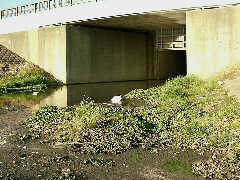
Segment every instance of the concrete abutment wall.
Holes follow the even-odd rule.
[[[240,62],[240,6],[233,7],[229,7],[206,10],[199,10],[191,11],[187,12],[186,20],[187,48],[187,66],[188,74],[195,74],[201,76],[199,77],[208,78],[222,70],[227,66],[234,64],[239,64]]]
[[[106,82],[155,79],[163,79],[175,74],[182,73],[181,62],[185,63],[185,53],[170,51],[163,51],[157,53],[154,46],[154,34],[150,32],[142,32],[106,29],[85,27],[69,25],[62,26],[41,28],[33,30],[0,35],[0,43],[15,53],[39,66],[55,76],[58,79],[67,84],[102,82]]]
[[[106,82],[119,81],[136,80],[155,79],[157,75],[154,75],[154,51],[153,38],[149,35],[145,33],[135,32],[129,32],[117,30],[103,29],[95,28],[68,26],[67,31],[68,47],[67,76],[68,82],[72,83],[87,82]]]
[[[66,83],[66,30],[65,26],[61,26],[63,27],[41,28],[35,30],[12,33],[0,35],[0,44],[4,46],[13,52],[17,54],[28,61],[30,61],[39,66],[48,72],[52,74],[58,79]]]
[[[205,78],[209,77],[220,71],[227,66],[240,63],[240,5],[236,6],[212,9],[206,10],[194,10],[186,12],[186,29],[187,51],[174,50],[168,50],[156,51],[154,39],[154,35],[150,32],[144,32],[117,30],[94,28],[72,25],[66,25],[54,27],[48,27],[14,33],[0,35],[0,43],[15,53],[26,59],[38,65],[65,83],[70,84],[79,83],[120,81],[133,80],[162,79],[167,78],[171,75],[195,74]],[[168,18],[168,25],[171,25],[172,20]]]

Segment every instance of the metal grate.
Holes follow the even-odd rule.
[[[162,50],[166,49],[173,50],[186,50],[186,27],[184,26],[180,26],[182,27],[175,27],[161,28],[161,29],[156,31],[156,46],[157,50]]]

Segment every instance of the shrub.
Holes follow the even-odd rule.
[[[7,94],[9,94],[21,92],[31,92],[38,91],[38,92],[46,90],[49,85],[57,84],[58,82],[53,77],[42,70],[36,66],[35,66],[31,64],[27,64],[21,69],[17,72],[10,75],[9,74],[3,75],[2,76],[0,80],[0,95]]]
[[[214,81],[204,81],[194,76],[189,76],[185,77],[180,77],[170,80],[160,87],[156,87],[145,90],[135,90],[125,95],[123,99],[125,106],[106,106],[92,102],[83,102],[78,106],[61,108],[52,106],[43,107],[29,118],[25,123],[31,133],[35,134],[46,142],[69,145],[73,150],[80,151],[84,153],[94,153],[109,152],[120,153],[132,148],[141,147],[148,149],[157,148],[166,148],[170,147],[185,149],[192,149],[202,154],[208,154],[208,160],[196,162],[193,166],[193,171],[197,174],[210,178],[231,179],[239,175],[240,139],[239,126],[240,128],[240,114],[239,103],[235,98],[227,96],[226,91]]]

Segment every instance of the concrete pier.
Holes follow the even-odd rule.
[[[240,6],[234,6],[236,7],[215,8],[217,9],[201,10],[190,11],[186,13],[187,45],[187,68],[188,74],[195,74],[201,76],[199,77],[207,78],[222,70],[225,67],[234,64],[240,64],[240,20]]]

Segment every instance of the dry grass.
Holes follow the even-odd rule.
[[[213,76],[209,79],[211,80],[213,79],[216,80],[231,80],[236,78],[240,76],[240,64],[234,64],[229,66],[228,66],[225,68],[220,72],[216,73],[217,74]]]

